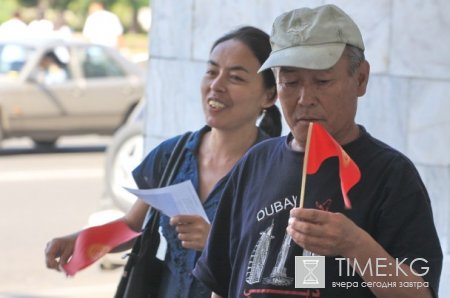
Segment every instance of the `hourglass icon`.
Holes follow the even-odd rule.
[[[303,259],[302,261],[304,265],[304,266],[308,271],[303,280],[303,284],[310,285],[318,285],[319,283],[319,281],[316,275],[314,275],[313,271],[317,268],[319,261],[320,260],[314,259]]]

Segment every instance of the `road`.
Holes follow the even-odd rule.
[[[69,138],[60,145],[56,152],[35,152],[28,141],[20,140],[5,141],[0,153],[0,237],[1,241],[0,256],[0,298],[38,298],[50,297],[73,298],[77,297],[90,298],[112,297],[113,293],[121,272],[121,268],[109,271],[102,271],[97,263],[68,279],[62,274],[55,271],[46,269],[44,262],[44,247],[51,238],[78,230],[87,224],[89,215],[98,210],[100,198],[102,194],[104,151],[110,139],[106,138],[89,137],[85,138]]]

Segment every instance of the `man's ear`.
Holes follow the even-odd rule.
[[[363,96],[366,92],[367,85],[368,83],[370,70],[370,66],[368,62],[367,61],[363,61],[359,67],[358,76],[358,88],[357,93],[358,97]]]

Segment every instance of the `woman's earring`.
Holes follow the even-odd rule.
[[[260,113],[258,118],[257,121],[257,125],[258,127],[266,115],[267,114],[267,110],[265,109],[263,109]]]

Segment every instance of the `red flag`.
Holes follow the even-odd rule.
[[[71,276],[80,270],[85,268],[103,256],[117,246],[134,238],[140,234],[130,229],[126,223],[122,220],[118,220],[106,224],[85,229],[86,230],[81,231],[76,240],[73,254],[69,262],[63,266],[65,273]]]
[[[331,157],[336,156],[339,158],[339,174],[341,183],[341,187],[345,208],[350,210],[351,206],[351,203],[347,195],[349,190],[360,180],[361,176],[360,170],[356,164],[341,147],[319,123],[312,123],[312,126],[309,145],[309,154],[307,164],[307,174],[313,174],[317,172],[323,161]]]

